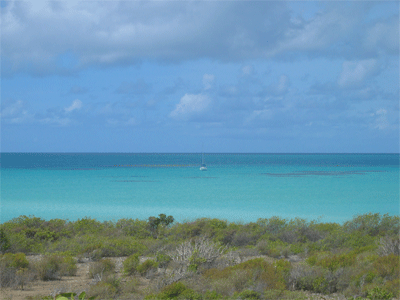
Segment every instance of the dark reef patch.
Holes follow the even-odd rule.
[[[365,175],[366,173],[385,172],[387,171],[379,170],[355,170],[353,171],[303,171],[287,173],[261,173],[261,175],[269,176],[274,177],[296,177],[315,176],[335,176],[356,175]]]

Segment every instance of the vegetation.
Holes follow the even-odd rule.
[[[164,214],[144,220],[132,219],[122,219],[115,222],[102,222],[89,218],[70,221],[55,219],[47,221],[36,217],[21,216],[0,225],[0,287],[22,288],[34,280],[58,280],[65,276],[73,276],[76,272],[76,261],[91,261],[89,273],[95,284],[78,298],[93,297],[100,299],[308,299],[312,293],[341,295],[342,299],[391,299],[400,296],[399,233],[400,217],[369,213],[357,216],[343,224],[309,221],[299,218],[288,220],[277,217],[268,218],[245,224],[216,219],[202,218],[191,222],[175,223],[173,217]],[[108,257],[126,257],[123,263],[123,277],[116,276],[114,263]],[[42,258],[35,262],[27,260],[27,255],[41,254]],[[79,296],[63,294],[58,297],[70,298]],[[143,286],[141,279],[146,280],[147,285]]]

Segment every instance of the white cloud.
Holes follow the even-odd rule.
[[[363,42],[363,46],[370,51],[375,51],[373,50],[377,48],[382,49],[386,51],[391,54],[398,55],[399,49],[399,20],[398,15],[387,22],[378,22],[368,29],[365,37]]]
[[[207,90],[211,88],[212,86],[212,84],[215,78],[215,76],[211,74],[204,74],[203,77],[203,81],[204,89]]]
[[[242,75],[245,76],[251,75],[253,72],[253,67],[250,65],[246,65],[242,67]]]
[[[289,86],[289,80],[287,76],[285,75],[281,75],[278,83],[276,87],[277,92],[281,93],[286,92]]]
[[[19,100],[18,101],[2,103],[1,111],[0,116],[2,121],[8,123],[14,124],[18,124],[25,123],[32,119],[32,115],[28,113],[27,109],[25,108],[25,104],[23,101]]]
[[[66,108],[64,108],[65,112],[69,113],[70,112],[75,111],[73,110],[78,110],[82,108],[82,103],[79,99],[75,99],[77,100],[74,100],[72,104],[70,104],[72,105]]]
[[[288,76],[284,75],[281,75],[279,78],[278,82],[273,83],[269,86],[270,92],[271,92],[276,95],[282,95],[289,91],[290,82]]]
[[[264,109],[262,110],[255,110],[245,119],[245,123],[250,123],[256,120],[266,121],[272,118],[273,114],[272,110],[268,109]]]
[[[1,114],[1,118],[6,118],[15,116],[17,114],[21,113],[23,109],[23,102],[20,100],[17,101],[8,105],[4,107],[2,107]]]
[[[191,116],[204,112],[207,108],[211,102],[210,98],[208,96],[201,94],[185,94],[177,105],[175,109],[170,113],[170,117],[180,119],[187,119]]]
[[[57,125],[61,126],[65,126],[69,125],[74,122],[71,119],[67,118],[62,118],[58,116],[54,116],[52,117],[47,117],[39,120],[38,119],[39,123],[46,124]]]
[[[387,119],[387,110],[380,108],[382,109],[378,109],[375,113],[376,117],[375,121],[374,128],[382,130],[388,127],[389,125],[389,123]]]
[[[128,119],[125,123],[126,126],[133,126],[137,125],[137,122],[135,118],[132,117]]]
[[[318,54],[352,59],[363,56],[374,57],[383,49],[390,54],[398,53],[398,18],[388,18],[366,24],[365,17],[370,6],[360,1],[352,4],[340,3],[320,5],[324,8],[308,21],[295,19],[294,13],[284,1],[200,1],[76,1],[72,4],[68,1],[41,1],[37,6],[21,1],[6,1],[1,13],[2,29],[2,76],[8,76],[21,71],[36,74],[66,73],[76,71],[91,65],[133,64],[144,59],[172,62],[188,60],[208,59],[226,61],[240,61],[285,55],[289,53],[304,54],[314,57]],[[66,65],[62,64],[63,56],[70,55],[72,62]],[[249,71],[246,66],[243,75]]]
[[[304,51],[308,52],[323,51],[329,51],[329,47],[340,40],[347,40],[352,34],[360,20],[360,13],[348,8],[344,11],[342,5],[338,5],[337,7],[332,6],[325,11],[321,11],[313,18],[308,22],[302,22],[298,20],[292,20],[293,26],[287,30],[285,32],[284,36],[271,51],[267,51],[267,55],[272,56],[281,54],[282,52],[291,51]]]
[[[353,61],[345,61],[342,66],[342,71],[338,79],[338,83],[340,87],[345,87],[358,86],[364,82],[368,78],[377,73],[379,69],[379,63],[374,59],[367,59],[369,60]]]

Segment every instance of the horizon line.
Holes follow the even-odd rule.
[[[90,151],[84,152],[65,152],[57,151],[51,152],[43,151],[45,152],[33,151],[18,151],[14,152],[6,151],[7,152],[0,151],[0,155],[3,154],[200,154],[203,152],[88,152]],[[400,154],[400,152],[204,152],[204,154]]]

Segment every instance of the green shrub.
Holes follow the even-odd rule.
[[[11,246],[10,242],[3,228],[0,228],[0,253],[5,253]]]
[[[158,253],[156,257],[156,260],[159,265],[160,268],[165,268],[169,263],[172,260],[170,256],[165,254],[159,253]]]
[[[124,273],[127,275],[132,275],[137,272],[137,269],[139,265],[139,254],[134,254],[125,259],[125,260],[123,263]]]
[[[22,290],[26,284],[34,279],[35,274],[30,267],[28,261],[23,253],[19,253],[15,254],[8,253],[1,256],[0,261],[0,287],[11,287],[15,288],[20,287]]]
[[[71,257],[58,255],[54,254],[45,256],[38,262],[37,262],[35,267],[37,271],[38,275],[40,279],[45,281],[50,280],[59,280],[63,276],[72,276],[76,274],[77,269],[75,260]]]
[[[110,259],[106,259],[108,258],[92,263],[89,267],[89,277],[91,278],[100,279],[105,278],[111,274],[115,271],[115,263]]]
[[[147,259],[147,260],[137,266],[137,271],[143,276],[147,274],[148,272],[152,271],[156,271],[158,266],[158,264],[155,260],[149,259]]]
[[[262,255],[267,255],[269,251],[268,243],[269,242],[265,240],[261,240],[257,242],[256,247],[257,251]]]
[[[77,267],[75,258],[74,258],[71,256],[64,256],[64,260],[63,262],[64,268],[64,272],[63,274],[67,276],[75,276],[77,272]]]
[[[198,300],[202,299],[202,296],[191,289],[187,288],[182,282],[175,282],[163,288],[161,292],[160,293],[156,295],[152,294],[145,297],[144,299],[148,300],[153,299],[167,300],[171,299],[184,300]]]
[[[204,299],[207,300],[214,300],[223,299],[224,297],[224,296],[218,293],[214,290],[214,291],[207,290],[205,294],[204,295]]]
[[[112,299],[117,295],[118,291],[118,289],[110,283],[105,282],[101,281],[102,282],[99,282],[95,285],[90,287],[88,294],[96,299]]]
[[[230,285],[230,287],[226,286],[225,289],[230,289],[232,288],[238,292],[241,292],[242,290],[250,285],[258,285],[256,284],[264,285],[269,289],[280,289],[285,288],[286,284],[285,276],[286,268],[285,264],[272,265],[261,258],[257,258],[220,270],[216,269],[211,269],[207,270],[203,273],[203,277],[210,280],[212,282],[216,282],[217,285]],[[225,294],[221,287],[217,292],[221,292]]]
[[[207,261],[205,258],[200,256],[200,253],[198,249],[195,249],[193,252],[192,256],[189,259],[189,264],[188,269],[193,272],[196,272],[199,266]]]
[[[130,294],[139,293],[140,289],[139,291],[140,280],[139,279],[134,277],[130,280],[124,282],[121,287],[123,295],[124,294]]]
[[[104,225],[100,222],[94,219],[93,219],[86,217],[82,219],[79,219],[71,224],[73,224],[73,229],[75,232],[75,234],[99,233],[104,227]]]
[[[386,300],[392,299],[393,295],[393,294],[379,287],[375,287],[367,292],[367,299],[374,300]]]
[[[26,258],[26,255],[23,253],[17,253],[15,254],[9,253],[2,255],[1,259],[7,268],[8,267],[15,268],[17,269],[28,268],[29,264],[29,262]]]
[[[399,278],[400,274],[400,269],[399,258],[397,255],[391,254],[390,255],[379,257],[376,260],[373,264],[374,269],[377,274],[386,280],[392,280],[396,278]]]
[[[261,299],[261,294],[255,291],[247,289],[236,295],[234,295],[234,297],[236,296],[239,298],[237,299],[242,299],[257,300]]]
[[[119,238],[104,238],[102,241],[102,245],[100,250],[102,257],[110,257],[127,256],[137,253],[142,256],[147,249],[143,242],[139,242],[135,239],[131,237],[121,237]]]

